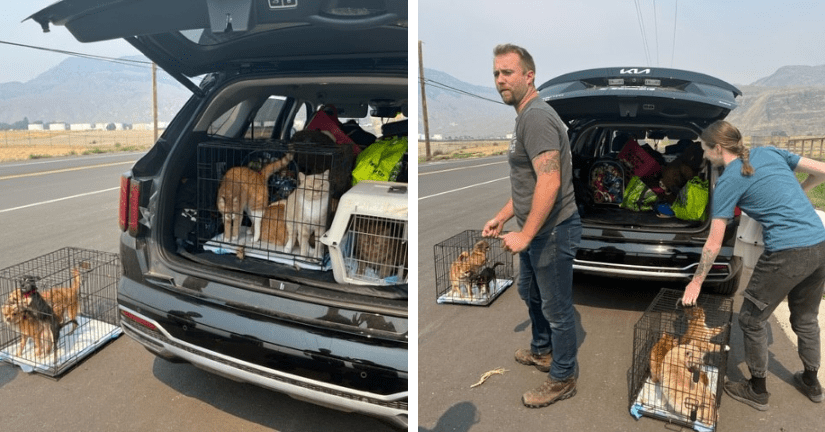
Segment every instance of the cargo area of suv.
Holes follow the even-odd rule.
[[[122,277],[117,287],[120,318],[124,332],[157,356],[173,361],[185,361],[217,374],[283,392],[295,398],[344,411],[370,415],[402,428],[408,423],[408,243],[406,169],[408,73],[407,44],[407,3],[396,0],[335,2],[182,1],[169,3],[152,0],[144,2],[58,2],[30,17],[48,31],[49,25],[64,25],[80,42],[124,38],[194,93],[150,150],[121,179],[120,212]]]
[[[573,174],[576,199],[583,225],[582,240],[573,266],[577,272],[613,277],[670,282],[688,282],[695,272],[710,225],[707,211],[713,192],[713,185],[720,172],[703,161],[699,135],[704,127],[726,116],[736,105],[735,99],[742,93],[728,83],[700,73],[666,68],[601,68],[569,73],[552,79],[539,87],[540,96],[557,111],[568,126],[573,160]],[[729,294],[737,289],[741,272],[741,258],[733,253],[739,217],[729,222],[722,248],[706,280],[706,285],[716,292]],[[706,191],[705,212],[689,216],[673,210],[689,182],[704,187]]]

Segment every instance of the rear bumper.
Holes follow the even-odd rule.
[[[573,266],[574,270],[581,273],[612,277],[640,279],[658,281],[690,281],[694,275],[699,262],[677,267],[670,267],[624,264],[619,264],[580,260],[576,259]],[[712,270],[705,279],[709,283],[723,283],[735,278],[741,267],[734,262],[715,262]]]
[[[578,250],[573,267],[579,273],[621,278],[628,278],[655,281],[689,282],[693,277],[702,255],[703,244],[698,242],[688,243],[644,242],[634,242],[626,238],[624,242],[592,238],[583,238]],[[741,272],[742,264],[741,258],[733,255],[733,246],[723,245],[712,266],[705,280],[711,284],[721,284],[737,278]]]
[[[243,314],[187,297],[145,286],[126,278],[121,278],[118,301],[123,332],[160,358],[176,361],[182,360],[208,371],[236,381],[246,382],[286,394],[296,399],[347,412],[354,412],[377,417],[400,428],[406,428],[408,423],[408,373],[398,365],[406,366],[407,346],[363,343],[345,337],[336,340],[334,332],[308,331],[290,323]],[[187,318],[184,322],[176,316],[181,311],[186,311]],[[133,298],[138,292],[143,294],[140,302]],[[354,352],[360,353],[357,358],[350,356]]]

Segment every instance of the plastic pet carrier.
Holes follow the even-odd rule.
[[[481,230],[467,230],[439,243],[434,246],[436,286],[436,299],[438,303],[450,303],[474,305],[488,305],[514,282],[514,274],[512,254],[502,249],[500,240],[481,237]]]
[[[406,283],[408,275],[408,200],[407,185],[402,183],[371,181],[362,181],[344,194],[339,203],[332,227],[321,237],[321,242],[329,247],[334,277],[337,282],[364,285],[386,285]]]
[[[701,294],[695,307],[683,307],[679,303],[684,291],[663,288],[634,327],[633,356],[632,368],[628,371],[630,412],[637,419],[644,415],[701,431],[715,431],[718,418],[718,412],[728,356],[733,299],[729,297]]]
[[[29,261],[0,270],[0,306],[2,310],[2,325],[0,333],[0,359],[18,366],[26,372],[36,372],[53,377],[59,376],[107,342],[121,334],[116,301],[117,284],[121,273],[119,254],[72,248],[65,248]],[[60,326],[56,346],[53,342],[52,319]],[[43,301],[48,305],[47,310],[37,306]]]
[[[236,254],[239,258],[252,257],[315,270],[327,269],[328,258],[320,239],[331,223],[335,203],[351,185],[352,155],[345,146],[328,143],[291,143],[275,140],[263,141],[218,141],[201,143],[198,148],[198,172],[197,237],[198,245],[206,250],[221,254]]]

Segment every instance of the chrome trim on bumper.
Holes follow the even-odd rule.
[[[684,267],[678,268],[668,268],[648,266],[606,263],[602,262],[582,261],[574,258],[573,270],[595,274],[613,276],[644,277],[642,278],[663,280],[684,279],[689,279],[693,277],[698,263],[694,263]],[[729,263],[714,263],[713,266],[725,266],[724,272],[720,274],[718,271],[708,274],[706,280],[711,282],[725,280],[731,276],[731,268]]]
[[[408,391],[387,395],[383,395],[355,390],[263,367],[193,345],[172,336],[159,323],[129,308],[119,305],[119,309],[133,315],[154,325],[158,331],[147,330],[131,323],[127,318],[121,319],[121,326],[127,335],[157,355],[166,358],[176,357],[191,363],[196,366],[228,378],[251,383],[286,394],[294,398],[345,412],[356,412],[382,418],[404,428],[408,427]]]

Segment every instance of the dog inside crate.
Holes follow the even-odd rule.
[[[631,412],[638,416],[645,414],[681,423],[697,430],[713,430],[717,422],[721,380],[724,374],[724,365],[729,323],[716,316],[708,321],[704,307],[698,305],[684,308],[682,313],[660,311],[646,315],[636,326],[634,333],[634,363],[631,384],[639,388],[630,394],[635,397],[635,403],[631,405]]]
[[[495,239],[483,238],[480,231],[468,230],[437,244],[435,248],[437,303],[455,303],[483,305],[488,303],[513,283],[512,274],[512,256],[501,248],[500,242]]]
[[[203,198],[199,205],[199,215],[219,215],[218,232],[198,239],[207,249],[220,253],[234,253],[242,259],[248,256],[291,264],[296,260],[320,264],[326,255],[320,239],[331,223],[337,200],[346,191],[350,181],[352,157],[346,146],[337,146],[325,134],[315,131],[308,131],[287,144],[271,140],[263,147],[244,142],[228,143],[204,143],[199,146],[199,197]],[[210,201],[209,196],[214,196],[214,206]]]
[[[347,263],[347,274],[352,278],[368,281],[385,281],[392,282],[405,281],[407,277],[408,264],[407,231],[406,221],[358,214],[352,214],[347,227],[348,239],[351,243],[351,247],[345,250],[344,258]]]
[[[66,249],[2,271],[0,280],[4,293],[0,306],[4,328],[0,357],[20,366],[27,371],[36,370],[42,373],[55,375],[104,342],[107,336],[119,332],[115,310],[114,292],[117,280],[116,255],[71,249]]]

